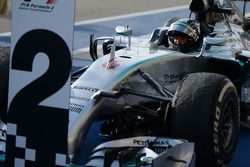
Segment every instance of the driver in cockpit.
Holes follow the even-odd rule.
[[[152,46],[159,46],[163,45],[166,47],[175,49],[185,53],[187,52],[196,50],[200,48],[202,44],[203,37],[210,33],[211,31],[207,29],[206,28],[204,32],[204,28],[202,24],[196,20],[191,19],[187,18],[173,18],[175,19],[170,19],[170,21],[162,27],[159,27],[161,28],[155,30],[149,42]]]
[[[173,48],[182,52],[186,52],[190,51],[195,50],[201,46],[203,35],[201,33],[200,24],[198,21],[186,18],[181,18],[183,19],[180,19],[171,24],[167,32],[168,41],[169,45],[173,47]]]
[[[167,21],[164,25],[165,28],[159,30],[158,35],[158,39],[154,38],[151,42],[152,43],[156,42],[155,44],[151,45],[156,47],[158,42],[158,46],[163,45],[167,47],[171,47],[182,52],[187,52],[196,50],[200,48],[201,47],[203,38],[209,34],[213,31],[213,25],[216,20],[214,17],[213,13],[208,10],[209,6],[213,6],[214,2],[214,0],[191,0],[189,6],[191,13],[195,13],[195,19],[187,18],[173,18]]]

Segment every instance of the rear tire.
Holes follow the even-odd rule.
[[[10,48],[1,48],[0,46],[0,116],[1,120],[5,123],[7,122],[7,107],[8,93],[8,89],[9,71],[9,62],[10,52]]]
[[[196,165],[200,167],[216,167],[228,164],[231,160],[236,147],[239,134],[240,121],[239,108],[239,101],[236,89],[233,84],[229,79],[222,75],[210,73],[194,73],[188,75],[184,78],[176,92],[175,96],[172,103],[172,110],[170,114],[170,136],[177,138],[183,138],[195,143],[196,161]]]

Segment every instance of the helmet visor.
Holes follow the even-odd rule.
[[[197,34],[196,33],[192,28],[187,25],[179,24],[172,24],[170,27],[169,32],[168,30],[168,35],[170,36],[174,36],[179,33],[182,33],[186,35],[191,38],[192,38],[196,41],[198,38]]]

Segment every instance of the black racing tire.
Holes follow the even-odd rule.
[[[236,89],[232,82],[226,77],[222,75],[211,73],[193,73],[185,76],[177,90],[174,98],[172,102],[172,109],[170,115],[170,137],[182,138],[195,143],[196,161],[196,166],[201,167],[217,167],[227,165],[231,160],[237,144],[239,134],[240,120],[240,109],[239,100]]]
[[[0,48],[0,116],[1,120],[5,123],[7,122],[7,108],[8,94],[8,90],[9,72],[9,64],[10,52],[10,48],[2,48],[4,47]]]

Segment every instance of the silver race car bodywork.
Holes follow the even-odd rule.
[[[213,26],[213,32],[203,39],[203,45],[200,50],[184,53],[172,49],[157,45],[157,41],[160,37],[156,31],[166,29],[166,27],[159,27],[154,30],[151,36],[137,37],[131,37],[131,30],[127,27],[117,27],[115,37],[100,38],[100,40],[111,39],[112,43],[110,53],[99,58],[95,47],[91,44],[92,52],[92,57],[98,57],[73,83],[71,87],[69,130],[68,140],[71,163],[80,165],[79,158],[89,156],[90,160],[84,165],[88,166],[127,166],[131,163],[135,166],[194,166],[195,153],[197,154],[199,166],[204,165],[210,160],[212,165],[221,166],[229,163],[236,146],[239,128],[239,118],[243,122],[247,122],[250,87],[245,87],[249,80],[249,67],[248,62],[250,58],[249,35],[247,31],[242,28],[242,22],[236,12],[236,8],[231,1],[221,1],[217,4],[218,10],[213,12],[219,15]],[[204,125],[204,133],[198,134],[190,135],[184,135],[185,133],[192,134],[192,129],[180,131],[177,118],[180,111],[190,110],[190,114],[196,107],[201,113],[203,109],[203,103],[206,109],[214,106],[208,111],[207,116],[209,126]],[[93,122],[103,120],[99,134],[110,137],[108,141],[96,147],[92,155],[87,155],[82,151],[86,137]],[[199,119],[203,122],[202,118],[194,118],[190,115],[185,121],[179,121],[184,126],[188,127],[187,123],[198,122],[191,127],[200,126]],[[204,150],[204,157],[199,150],[195,150],[194,143],[202,148],[205,142],[212,149]],[[121,38],[128,41],[125,48],[117,49]],[[207,140],[199,144],[200,136]],[[206,91],[212,87],[205,95],[198,93]],[[240,111],[244,117],[239,117],[239,106],[241,107]],[[109,150],[116,156],[110,158]],[[187,99],[188,103],[181,103]],[[107,158],[111,161],[107,165]],[[200,87],[198,83],[204,83]],[[184,94],[192,90],[190,94]],[[211,155],[211,159],[205,159]],[[231,118],[224,122],[227,117]],[[212,97],[206,99],[206,96]]]

